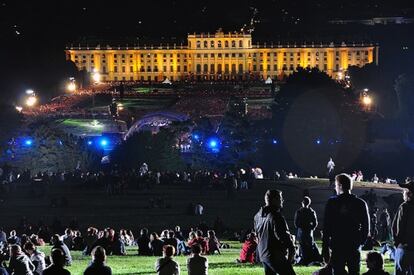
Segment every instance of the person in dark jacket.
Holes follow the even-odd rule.
[[[360,274],[360,247],[366,242],[370,229],[370,219],[367,205],[368,204],[351,193],[353,185],[351,177],[346,174],[340,174],[335,177],[335,188],[337,196],[331,197],[326,204],[323,233],[323,248],[322,252],[325,262],[331,265],[335,274],[347,274],[344,267],[347,266],[349,274]]]
[[[64,268],[65,262],[65,257],[64,252],[60,249],[52,249],[51,255],[52,263],[51,265],[46,268],[43,272],[43,275],[70,275],[71,273],[67,270]]]
[[[66,266],[70,266],[72,263],[72,259],[70,251],[66,245],[64,244],[62,240],[60,240],[60,236],[56,234],[52,237],[52,249],[59,249],[64,253],[65,259],[65,264]]]
[[[367,255],[366,261],[367,267],[369,271],[363,274],[364,275],[390,275],[389,273],[384,271],[383,266],[384,265],[382,256],[380,253],[376,252],[369,252]]]
[[[163,249],[164,243],[159,237],[157,233],[154,232],[150,234],[150,241],[149,246],[151,253],[152,256],[162,256],[163,254]]]
[[[116,234],[115,232],[114,238],[111,244],[111,248],[112,254],[113,255],[123,256],[126,255],[125,243],[124,242],[121,238],[120,234],[117,232]]]
[[[404,202],[400,206],[394,218],[392,230],[396,249],[395,254],[395,275],[405,274],[414,275],[414,182],[410,182],[407,184],[400,184],[400,187],[404,188],[403,194]]]
[[[299,253],[300,257],[299,265],[307,265],[313,262],[322,262],[322,258],[319,253],[318,249],[314,240],[313,233],[318,225],[318,221],[317,216],[315,211],[310,207],[311,201],[310,197],[305,196],[302,201],[302,207],[296,211],[294,219],[294,224],[297,229],[297,239],[300,245],[300,249]]]
[[[278,190],[268,190],[265,194],[265,205],[257,213],[254,218],[254,227],[258,237],[258,256],[263,265],[266,275],[274,275],[279,274],[288,275],[295,274],[292,265],[295,253],[295,249],[289,229],[285,220],[280,211],[283,206],[283,201],[282,192]]]
[[[35,269],[35,267],[28,257],[22,251],[20,246],[18,245],[13,245],[11,246],[10,247],[10,256],[11,256],[9,264],[9,272],[14,275],[33,275],[33,273]]]
[[[150,240],[148,236],[148,230],[147,228],[143,228],[140,232],[140,236],[137,240],[136,242],[138,246],[138,255],[143,256],[151,256],[151,251],[149,247]]]
[[[4,255],[0,255],[0,275],[9,275],[9,274],[6,268],[5,267],[5,263],[6,259],[5,259]]]
[[[111,275],[112,271],[110,267],[105,264],[106,260],[106,254],[105,249],[99,246],[98,246],[93,249],[92,253],[92,261],[90,265],[88,266],[84,272],[84,275]]]

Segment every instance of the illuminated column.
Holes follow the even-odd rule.
[[[334,63],[334,50],[330,48],[328,49],[327,50],[327,74],[331,76],[332,76]]]
[[[348,68],[348,51],[346,48],[345,50],[341,50],[340,59],[341,59],[340,61],[341,67],[344,71],[345,70]]]
[[[278,71],[277,74],[278,76],[282,74],[283,62],[283,57],[284,59],[283,52],[285,51],[278,51],[277,54]]]

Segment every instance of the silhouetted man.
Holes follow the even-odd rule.
[[[311,199],[307,196],[305,196],[302,201],[302,207],[296,211],[294,220],[294,224],[297,229],[297,233],[296,237],[299,242],[300,246],[300,256],[301,258],[299,264],[307,265],[313,262],[322,262],[322,258],[319,253],[318,249],[314,241],[313,233],[316,228],[318,224],[317,216],[315,211],[310,207]]]
[[[395,254],[395,275],[414,275],[414,182],[410,182],[407,184],[400,184],[400,187],[404,188],[403,194],[404,202],[400,206],[395,216],[393,223],[393,235],[396,249]]]
[[[279,274],[288,275],[295,274],[292,266],[295,250],[291,234],[284,218],[280,212],[283,206],[283,201],[282,192],[278,190],[268,190],[265,194],[265,205],[257,213],[254,218],[254,225],[258,238],[258,256],[263,265],[266,275],[274,275]]]
[[[351,193],[353,185],[351,177],[346,174],[340,174],[335,177],[335,188],[337,195],[329,199],[326,206],[325,213],[323,235],[323,255],[325,262],[330,263],[333,269],[335,275],[349,274],[345,270],[346,265],[349,273],[354,275],[360,273],[360,248],[367,238],[370,231],[370,221],[368,208],[365,202]]]

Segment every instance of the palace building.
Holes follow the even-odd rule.
[[[335,78],[340,76],[350,65],[361,66],[373,62],[378,63],[378,46],[371,44],[315,44],[253,44],[251,34],[241,33],[224,33],[219,31],[214,34],[190,34],[187,38],[187,45],[130,46],[126,45],[122,46],[100,45],[91,46],[83,45],[67,47],[66,51],[67,59],[73,61],[79,70],[85,70],[89,72],[100,72],[103,81],[162,81],[167,78],[172,81],[176,81],[188,79],[201,80],[237,80],[277,78],[281,78],[292,73],[299,67],[308,68],[317,68]]]

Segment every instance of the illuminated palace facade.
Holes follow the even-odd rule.
[[[362,66],[373,62],[378,63],[378,47],[372,44],[297,44],[292,45],[270,44],[253,44],[251,34],[241,33],[228,33],[218,32],[214,34],[189,34],[187,46],[179,45],[145,46],[111,46],[107,45],[68,47],[66,51],[67,59],[73,61],[79,70],[85,70],[89,72],[98,71],[102,76],[102,81],[162,81],[167,78],[172,81],[176,81],[188,79],[201,80],[244,80],[250,78],[281,78],[292,73],[299,67],[308,68],[317,68],[335,78],[351,65]]]

